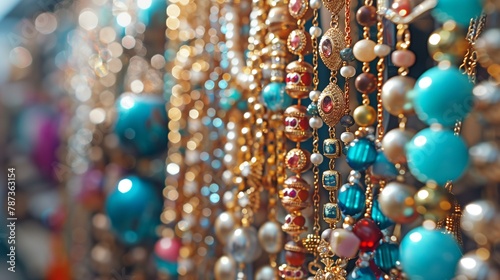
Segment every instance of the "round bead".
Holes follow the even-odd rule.
[[[364,211],[365,207],[365,201],[366,197],[363,189],[359,183],[351,184],[347,184],[342,185],[339,191],[338,198],[338,205],[344,217],[345,216],[350,216],[357,217],[361,215]]]
[[[356,13],[356,19],[359,24],[366,27],[369,27],[377,23],[377,12],[375,7],[373,6],[361,6]]]
[[[216,219],[214,225],[215,230],[215,234],[218,240],[223,244],[225,244],[227,240],[229,235],[231,234],[234,229],[235,224],[235,220],[231,212],[226,211],[226,212],[221,213]]]
[[[432,11],[433,15],[439,22],[443,23],[449,20],[453,20],[463,28],[467,28],[469,26],[471,18],[476,18],[480,16],[482,9],[483,0],[438,0],[436,7]]]
[[[353,232],[360,240],[359,250],[363,252],[372,251],[379,245],[379,241],[382,239],[382,233],[373,220],[367,218],[363,218],[356,223],[353,228]]]
[[[315,165],[320,165],[323,161],[323,155],[319,153],[312,153],[310,159],[312,164]]]
[[[500,238],[500,216],[495,206],[492,202],[484,200],[479,200],[471,203],[464,207],[463,214],[461,218],[461,227],[468,236],[472,238],[480,238],[489,240],[491,242],[497,242]]]
[[[360,105],[355,109],[353,113],[353,117],[356,123],[360,126],[364,127],[369,126],[375,123],[377,114],[374,108],[368,105]]]
[[[447,61],[456,62],[464,57],[468,48],[468,42],[464,30],[458,27],[455,22],[451,21],[445,23],[442,28],[437,30],[433,33],[431,35],[428,40],[428,46],[429,52],[434,60],[439,61]]]
[[[384,151],[379,150],[378,152],[377,150],[377,156],[375,161],[371,167],[372,175],[373,176],[377,178],[391,179],[394,178],[399,175],[399,173],[394,164],[388,161],[388,160],[383,152]]]
[[[321,238],[327,242],[331,241],[330,240],[330,239],[333,229],[329,228],[328,228],[324,230],[321,235]]]
[[[377,44],[374,48],[374,53],[379,57],[384,57],[388,56],[391,51],[391,47],[385,44]]]
[[[293,99],[286,93],[285,89],[286,85],[283,83],[272,82],[265,86],[262,93],[263,100],[267,108],[274,112],[280,111],[291,105]]]
[[[260,227],[258,232],[258,236],[260,243],[262,247],[267,253],[272,254],[279,253],[283,247],[283,243],[284,239],[283,232],[280,225],[276,222],[268,221]]]
[[[257,231],[252,227],[244,227],[242,228],[238,228],[233,231],[228,240],[228,251],[236,262],[241,263],[241,262],[248,263],[253,261],[258,252],[260,248],[257,236]]]
[[[306,258],[306,254],[300,252],[290,251],[286,251],[285,254],[285,259],[287,263],[288,264],[293,266],[298,267],[302,266],[304,263]]]
[[[309,93],[309,99],[314,102],[318,101],[319,97],[321,93],[320,91],[314,90]]]
[[[361,138],[353,141],[349,144],[346,156],[346,160],[349,166],[355,170],[362,171],[367,169],[371,165],[375,162],[377,155],[377,151],[374,142],[371,141],[365,138]]]
[[[332,231],[330,238],[330,246],[334,254],[340,257],[351,258],[355,256],[358,250],[360,242],[359,238],[355,234],[350,231],[343,229],[336,229]]]
[[[355,59],[352,48],[345,48],[340,51],[340,56],[343,61],[350,62],[354,61]]]
[[[461,177],[467,169],[469,162],[469,155],[467,147],[462,138],[457,136],[450,130],[439,130],[431,128],[427,128],[416,134],[411,141],[407,144],[406,148],[409,170],[418,180],[424,183],[431,180],[435,182],[439,185],[443,185],[450,180],[454,181]]]
[[[155,243],[154,250],[155,256],[165,261],[172,263],[177,263],[178,258],[179,256],[179,252],[182,246],[182,243],[180,239],[172,238],[168,237],[164,237],[159,240]]]
[[[310,116],[317,116],[318,114],[318,108],[316,103],[312,103],[308,105],[307,110],[307,114]]]
[[[411,77],[405,76],[394,76],[385,82],[382,88],[381,96],[383,107],[391,114],[397,116],[404,114],[408,115],[413,113],[413,106],[412,102],[408,99],[408,94],[413,88],[415,84],[415,79]]]
[[[312,26],[311,28],[310,26],[309,33],[310,33],[312,37],[319,38],[322,34],[322,30],[321,28],[316,26]]]
[[[500,279],[500,275],[499,271],[490,264],[487,259],[483,258],[480,254],[475,254],[477,253],[473,251],[464,255],[460,260],[457,268],[456,275],[454,279],[461,280],[489,280]]]
[[[343,132],[341,135],[341,141],[343,141],[345,143],[349,143],[353,141],[354,139],[354,134],[351,132]]]
[[[365,266],[367,267],[355,267],[347,276],[347,280],[374,280],[378,279],[375,275],[374,273],[369,266]]]
[[[385,155],[388,160],[395,164],[400,163],[398,164],[406,163],[406,155],[405,148],[406,144],[410,142],[414,134],[412,131],[404,130],[397,128],[390,131],[386,134],[382,140],[382,148]]]
[[[310,0],[309,4],[312,9],[320,9],[321,7],[321,0]]]
[[[373,92],[377,87],[377,79],[375,75],[371,73],[361,73],[355,80],[355,86],[356,88],[359,92],[367,94]]]
[[[309,118],[307,115],[307,111],[306,107],[297,105],[292,105],[285,110],[284,114],[285,136],[289,139],[295,142],[301,142],[305,141],[311,137],[312,135]]]
[[[354,118],[350,115],[345,115],[341,118],[340,122],[343,127],[347,128],[352,127],[355,123]]]
[[[299,99],[307,97],[310,91],[314,89],[313,80],[313,67],[309,63],[302,61],[293,61],[286,66],[286,71],[287,73],[285,81],[286,81],[286,92],[293,98],[297,98]]]
[[[390,273],[391,269],[396,268],[396,265],[399,260],[399,246],[394,243],[384,242],[378,246],[374,253],[374,259],[375,263],[380,269],[386,273]]]
[[[368,39],[364,39],[359,41],[354,45],[353,49],[353,53],[356,59],[362,62],[370,62],[374,60],[377,57],[374,51],[374,48],[376,44],[374,41]]]
[[[436,222],[445,218],[450,214],[453,206],[453,198],[449,192],[445,189],[432,184],[428,184],[423,187],[415,194],[414,198],[417,212],[423,215],[425,219],[430,219]]]
[[[322,127],[323,126],[323,122],[321,118],[317,116],[314,116],[309,119],[309,123],[310,127],[314,129],[318,129]]]
[[[473,104],[473,96],[472,94],[473,84],[468,80],[467,75],[463,75],[458,68],[454,67],[442,68],[438,67],[434,67],[427,71],[417,80],[415,89],[412,93],[414,94],[414,103],[415,111],[420,119],[428,124],[438,123],[444,126],[450,127],[454,125],[457,120],[461,120],[471,111]],[[448,82],[453,80],[453,83]]]
[[[255,278],[257,280],[273,280],[278,279],[276,273],[275,269],[274,269],[270,266],[266,265],[257,270]],[[228,279],[235,279],[234,277],[232,278],[225,278]]]
[[[380,208],[379,202],[376,198],[373,202],[372,209],[371,217],[373,221],[377,224],[380,229],[382,230],[394,225],[394,222],[383,214]]]
[[[380,209],[384,215],[393,221],[397,223],[408,223],[414,221],[418,217],[418,213],[416,211],[414,203],[414,198],[415,190],[411,187],[405,184],[396,181],[388,183],[379,195],[378,200]]]
[[[354,77],[356,73],[356,69],[352,66],[348,65],[349,66],[343,66],[340,70],[341,77],[342,76],[346,78],[350,78]]]
[[[395,66],[408,68],[414,65],[416,58],[415,54],[412,51],[408,50],[397,50],[392,53],[391,58]]]
[[[221,256],[223,257],[219,258],[215,264],[214,271],[214,275],[216,280],[235,279],[236,279],[236,275],[237,267],[236,262],[231,258],[227,256]]]
[[[436,230],[429,230],[422,227],[418,227],[407,234],[402,240],[400,246],[400,259],[403,270],[407,275],[409,279],[421,279],[432,280],[451,279],[454,277],[457,264],[462,255],[459,246],[452,235]]]

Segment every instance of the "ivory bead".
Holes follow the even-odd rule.
[[[312,91],[309,93],[309,97],[311,101],[316,101],[318,100],[321,93],[322,92],[318,91],[314,90],[316,91]]]
[[[344,143],[348,143],[354,140],[354,134],[351,132],[343,132],[341,135],[341,139]]]
[[[356,69],[352,66],[348,65],[349,66],[343,66],[340,70],[341,77],[342,76],[346,78],[350,78],[354,77],[356,73]]]
[[[312,155],[311,153],[310,159],[312,164],[316,165],[320,165],[323,161],[323,155],[322,155],[318,153],[313,153]]]
[[[394,64],[395,65],[399,67],[408,67],[406,68],[413,66],[416,60],[416,56],[415,55],[412,51],[406,50],[397,50],[393,52],[391,57]]]
[[[388,56],[391,50],[390,46],[389,46],[385,44],[377,44],[374,48],[374,50],[375,54],[379,57],[384,57]]]
[[[310,0],[310,3],[309,4],[312,9],[317,9],[321,8],[321,0]]]
[[[310,127],[314,129],[318,129],[322,127],[323,126],[323,122],[321,118],[317,116],[314,116],[309,119],[309,123]]]
[[[374,60],[377,57],[374,50],[376,43],[373,41],[368,39],[364,39],[359,41],[354,45],[353,50],[354,55],[356,59],[362,62],[370,62]]]
[[[322,30],[321,28],[316,26],[312,26],[311,28],[310,26],[309,33],[310,33],[312,37],[319,38],[322,34]]]

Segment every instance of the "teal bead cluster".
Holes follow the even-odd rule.
[[[351,184],[347,183],[340,188],[338,195],[338,205],[341,211],[344,216],[349,216],[358,217],[362,215],[364,211],[365,207],[366,199],[365,193],[363,187],[358,183]]]
[[[396,264],[399,259],[399,248],[398,244],[394,243],[386,242],[382,242],[377,248],[374,253],[374,261],[377,266],[384,272],[388,274],[392,268],[396,268]]]
[[[376,159],[372,166],[371,167],[372,175],[377,177],[389,179],[394,178],[399,174],[394,164],[389,161],[381,149],[377,153]]]
[[[348,145],[346,153],[346,160],[349,166],[353,169],[359,171],[364,171],[373,164],[376,160],[378,154],[374,142],[366,138],[361,138],[353,141]]]
[[[433,15],[436,19],[438,21],[442,23],[452,19],[454,21],[463,28],[467,28],[469,25],[471,19],[479,17],[482,11],[483,7],[483,0],[438,0],[436,6],[433,10]]]
[[[286,92],[285,88],[287,84],[283,83],[272,82],[265,86],[262,91],[262,95],[263,101],[268,109],[274,112],[280,111],[292,105],[292,99]]]
[[[421,182],[433,181],[442,186],[448,181],[454,181],[460,178],[466,170],[469,164],[469,155],[467,147],[462,138],[454,135],[453,131],[444,129],[436,129],[431,127],[424,129],[415,135],[412,139],[406,146],[406,153],[410,172]]]

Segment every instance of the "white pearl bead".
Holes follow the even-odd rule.
[[[343,77],[347,78],[351,78],[355,76],[356,72],[356,69],[352,66],[348,65],[349,66],[344,66],[340,69],[340,73]]]
[[[319,38],[322,34],[322,30],[321,28],[316,26],[312,26],[311,28],[310,26],[309,33],[310,33],[312,37],[317,38]]]
[[[376,55],[374,51],[376,44],[374,41],[368,39],[364,39],[359,41],[354,45],[353,49],[353,53],[356,59],[362,62],[369,62],[373,61],[376,57]]]
[[[314,116],[309,119],[309,123],[310,127],[314,129],[318,129],[322,127],[323,126],[323,122],[321,118],[317,116]]]
[[[318,91],[314,90],[316,91],[311,91],[309,94],[309,96],[310,100],[315,102],[316,101],[318,100],[321,93],[322,92]]]
[[[312,155],[311,153],[310,159],[311,163],[315,165],[320,165],[323,161],[323,155],[322,155],[318,153],[313,153]]]
[[[311,0],[310,3],[310,7],[313,9],[317,9],[321,8],[321,0]]]
[[[349,143],[353,141],[354,139],[354,134],[351,132],[343,132],[341,135],[341,141],[343,141],[345,143]]]
[[[385,44],[377,44],[374,48],[374,50],[375,54],[379,57],[384,57],[388,56],[391,50],[390,46],[389,46]]]

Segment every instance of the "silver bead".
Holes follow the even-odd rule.
[[[352,66],[348,65],[347,66],[343,66],[340,70],[340,73],[342,77],[346,78],[350,78],[354,77],[356,73],[356,69]]]
[[[280,252],[283,246],[284,237],[281,227],[278,223],[274,222],[268,221],[261,226],[259,230],[258,235],[259,241],[264,251],[268,253],[273,254]]]
[[[257,232],[254,227],[241,227],[243,228],[238,228],[233,231],[228,240],[227,247],[228,245],[228,251],[235,261],[239,263],[249,263],[255,260],[259,255],[260,248],[257,236]]]
[[[215,264],[214,269],[214,275],[216,280],[218,280],[235,279],[236,277],[237,266],[234,260],[231,258],[227,256],[221,256],[223,257],[219,258]]]
[[[320,91],[314,90],[316,91],[311,91],[309,94],[309,96],[310,100],[314,102],[317,101],[318,101],[319,97],[321,93]]]
[[[489,164],[496,163],[499,159],[499,152],[498,148],[496,144],[492,142],[483,142],[475,145],[470,148],[469,151],[470,156],[473,163],[478,166],[483,166]]]
[[[311,28],[310,26],[309,32],[313,38],[319,38],[322,34],[322,30],[321,28],[316,26],[312,26]]]
[[[391,51],[391,47],[385,44],[377,44],[374,48],[374,50],[375,54],[379,57],[384,57],[388,56]]]
[[[309,4],[312,9],[320,9],[321,7],[321,0],[310,0],[310,3]]]
[[[320,165],[323,161],[323,155],[322,155],[319,153],[312,153],[310,157],[310,160],[312,164],[316,165]]]
[[[309,123],[310,127],[314,129],[318,129],[322,127],[323,126],[323,122],[321,118],[317,116],[314,116],[309,119]]]
[[[235,224],[235,220],[232,214],[231,213],[226,211],[226,212],[221,213],[216,219],[214,223],[215,233],[215,234],[217,238],[222,244],[226,244],[229,235],[234,229]]]
[[[500,238],[500,214],[496,208],[494,203],[484,200],[480,200],[471,203],[465,206],[461,220],[461,226],[465,233],[477,241],[485,242],[488,240],[491,242],[497,242]]]
[[[391,219],[397,223],[408,223],[414,221],[418,216],[415,207],[414,196],[416,192],[416,189],[408,185],[395,181],[386,185],[383,190],[379,195],[378,200],[382,213],[387,217]]]

